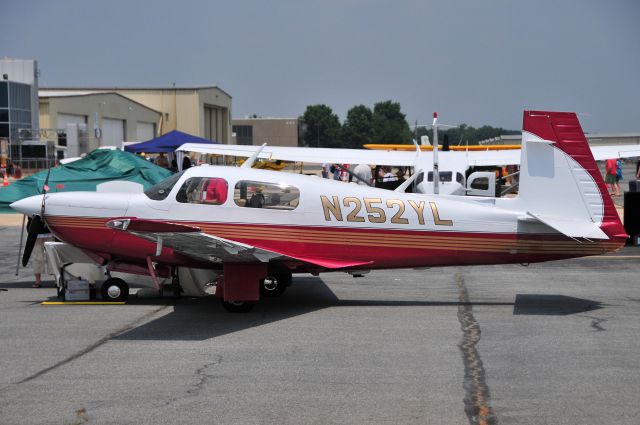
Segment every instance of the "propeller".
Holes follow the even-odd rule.
[[[27,265],[34,247],[38,234],[43,230],[45,226],[44,222],[39,215],[34,215],[30,220],[27,231],[28,233],[25,245],[25,248],[22,259],[22,263],[23,267]]]
[[[43,185],[42,192],[43,195],[40,215],[35,214],[32,216],[28,225],[27,233],[27,237],[25,245],[25,249],[22,258],[22,264],[24,268],[27,265],[33,250],[38,235],[46,228],[45,215],[45,204],[46,194],[49,189],[48,183],[49,181],[51,166],[49,166],[46,178]]]

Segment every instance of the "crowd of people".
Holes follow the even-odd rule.
[[[624,180],[623,176],[622,165],[623,164],[621,159],[612,159],[607,160],[605,164],[605,183],[609,191],[612,196],[620,196],[620,182]],[[634,177],[632,180],[640,181],[640,158],[636,162],[636,168]]]
[[[323,163],[321,173],[323,178],[356,183],[362,185],[376,185],[376,183],[385,183],[396,182],[399,184],[405,180],[406,167],[398,167],[394,174],[392,167],[388,166],[378,166],[374,167],[367,164],[358,164],[351,171],[350,164],[337,164]]]
[[[12,161],[3,158],[0,162],[0,179],[4,179],[5,177],[12,176],[16,178],[21,178],[21,171],[20,166],[14,165]]]
[[[146,157],[144,158],[156,165],[174,172],[178,172],[178,166],[176,157],[174,155],[170,162],[169,158],[165,154],[161,152],[157,156],[153,157],[142,153],[141,156]],[[193,165],[191,160],[189,156],[185,155],[182,162],[182,170],[185,170],[189,168]]]

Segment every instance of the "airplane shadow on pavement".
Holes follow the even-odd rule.
[[[173,306],[173,311],[127,331],[113,338],[117,340],[204,340],[256,327],[331,307],[389,306],[394,307],[432,307],[469,305],[474,306],[513,306],[513,315],[556,315],[560,316],[592,311],[604,307],[600,302],[561,295],[517,294],[514,302],[476,302],[464,303],[456,301],[416,301],[339,299],[334,293],[320,278],[312,277],[296,278],[294,284],[287,291],[283,297],[261,300],[249,314],[233,314],[225,311],[218,300],[213,297],[201,298],[185,298],[173,301],[165,299],[138,299],[133,296],[127,304],[134,305],[163,305],[168,303]]]

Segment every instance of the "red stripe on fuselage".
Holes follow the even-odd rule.
[[[353,228],[227,223],[171,221],[178,224],[200,227],[203,232],[292,257],[374,262],[365,268],[386,268],[535,262],[600,254],[622,248],[620,243],[608,241],[580,243],[560,235],[539,235],[421,231],[362,228]],[[128,233],[107,228],[104,223],[113,218],[65,217],[47,217],[50,228],[62,240],[84,249],[109,253],[115,257],[139,260],[155,253],[155,244]],[[165,247],[157,261],[182,265],[189,261]]]

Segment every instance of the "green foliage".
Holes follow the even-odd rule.
[[[373,134],[372,127],[372,120],[373,114],[370,108],[364,105],[358,105],[353,107],[348,111],[347,116],[342,129],[342,137],[345,148],[362,148],[364,144],[371,143]]]
[[[414,137],[419,143],[422,135],[427,135],[433,142],[433,130],[421,127],[411,131],[399,103],[388,100],[374,104],[373,111],[365,105],[358,105],[351,108],[348,112],[344,124],[341,125],[339,118],[328,105],[320,104],[307,106],[306,111],[300,119],[302,126],[302,144],[311,147],[346,148],[361,148],[365,144],[371,143],[384,144],[410,144]],[[451,146],[458,145],[476,145],[480,141],[504,135],[520,134],[519,131],[509,130],[487,126],[476,128],[463,124],[453,128],[439,127],[439,141],[441,145],[446,133]]]
[[[448,135],[449,141],[451,146],[458,145],[477,145],[480,141],[485,140],[503,135],[511,135],[520,134],[520,131],[511,130],[507,130],[486,125],[478,128],[462,124],[457,127],[445,129],[441,127],[438,132],[439,140],[439,144],[442,144],[444,134]],[[415,131],[414,136],[419,143],[422,135],[428,135],[430,142],[433,143],[433,131],[424,127],[420,127]]]
[[[399,103],[388,100],[388,101],[379,102],[374,105],[372,120],[372,142],[378,144],[402,144],[411,143],[412,135],[406,120],[406,116],[401,111]]]
[[[337,148],[342,147],[341,138],[341,125],[338,116],[334,114],[331,108],[323,104],[318,105],[309,105],[300,120],[304,127],[303,137],[304,145],[311,147],[320,147]]]

